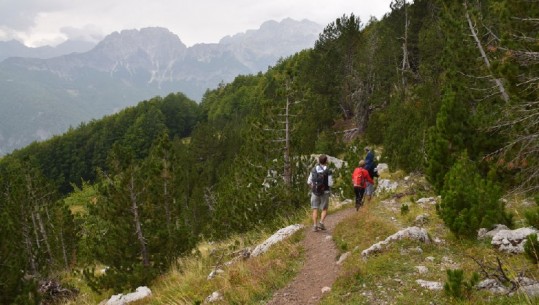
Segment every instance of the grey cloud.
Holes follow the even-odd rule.
[[[101,40],[104,36],[103,31],[98,28],[97,26],[93,25],[86,25],[82,28],[68,27],[62,27],[60,30],[68,39],[73,40],[80,40],[92,42],[97,42]]]
[[[71,7],[74,1],[66,0],[49,0],[45,1],[39,0],[4,0],[0,2],[0,27],[12,29],[16,31],[24,31],[35,25],[35,19],[39,13],[51,12]]]

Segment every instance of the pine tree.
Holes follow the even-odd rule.
[[[437,190],[441,190],[444,183],[444,177],[451,167],[462,150],[466,148],[468,134],[470,130],[468,119],[469,113],[461,102],[456,99],[456,94],[449,89],[444,95],[441,108],[437,115],[436,124],[430,131],[427,154],[428,158],[427,163],[426,174],[428,179]]]
[[[20,302],[36,302],[39,298],[35,285],[40,280],[46,278],[53,272],[64,268],[71,263],[71,257],[66,254],[72,252],[76,243],[74,235],[75,229],[70,212],[63,207],[57,200],[56,186],[46,179],[42,173],[28,160],[22,162],[13,158],[8,158],[0,170],[2,177],[0,181],[0,234],[2,241],[0,248],[0,257],[3,261],[0,265],[0,298],[4,304],[15,302],[16,299],[25,300]]]
[[[437,207],[437,211],[444,222],[455,235],[468,238],[475,238],[479,228],[489,228],[496,224],[505,224],[510,226],[512,216],[505,211],[504,205],[501,201],[501,191],[499,187],[492,182],[481,177],[478,172],[476,165],[468,159],[468,155],[464,152],[448,173],[441,192],[442,202]]]
[[[151,220],[144,212],[144,206],[148,204],[144,201],[147,190],[143,178],[140,165],[136,163],[132,153],[129,149],[116,145],[109,159],[111,172],[102,172],[99,187],[99,195],[97,203],[90,205],[87,227],[91,227],[92,231],[86,239],[89,248],[93,249],[93,258],[96,263],[104,264],[109,268],[105,274],[96,278],[91,270],[87,270],[85,274],[88,281],[96,289],[107,289],[112,288],[118,290],[131,289],[140,285],[146,285],[156,274],[155,270],[150,261],[151,254],[148,247],[149,236],[143,224]]]
[[[185,165],[178,162],[178,157],[166,131],[154,142],[149,155],[145,160],[143,166],[144,179],[147,191],[143,200],[147,203],[143,209],[148,218],[145,222],[145,226],[148,236],[148,244],[149,250],[152,255],[152,262],[161,269],[165,269],[180,255],[191,247],[195,237],[191,235],[192,230],[185,225],[181,199],[184,195],[185,190],[181,188],[182,183],[175,183],[180,172],[184,170]]]

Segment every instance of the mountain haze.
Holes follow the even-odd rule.
[[[157,95],[163,96],[173,92],[182,92],[189,98],[200,101],[204,92],[208,89],[215,88],[219,83],[232,81],[236,75],[257,73],[265,70],[280,58],[286,57],[300,50],[312,47],[323,27],[307,20],[299,21],[286,19],[280,22],[269,21],[262,24],[260,29],[225,37],[218,43],[186,46],[177,35],[164,28],[157,27],[115,32],[107,36],[92,49],[83,53],[74,53],[46,59],[21,57],[10,57],[0,63],[0,89],[3,93],[0,99],[0,106],[3,110],[0,116],[0,156],[24,146],[35,140],[43,140],[65,131],[69,127],[112,113]]]
[[[10,57],[26,57],[46,59],[72,53],[79,53],[86,52],[92,49],[96,44],[91,42],[79,40],[68,40],[54,47],[49,46],[45,46],[34,48],[28,47],[21,43],[15,40],[11,40],[9,41],[0,41],[0,61]]]

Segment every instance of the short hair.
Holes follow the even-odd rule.
[[[365,149],[365,151],[370,151],[371,150],[369,146],[366,146]]]
[[[364,164],[366,164],[364,160],[360,160],[358,165],[360,166],[358,167],[362,167],[366,165]]]
[[[327,162],[327,156],[325,154],[321,154],[319,157],[319,163],[322,164],[326,164]]]

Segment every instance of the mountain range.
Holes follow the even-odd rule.
[[[15,53],[26,57],[7,57],[0,64],[0,135],[0,156],[39,140],[44,140],[89,120],[96,119],[155,96],[165,96],[172,92],[181,92],[195,101],[200,101],[205,91],[232,80],[237,76],[262,72],[282,58],[313,46],[324,26],[307,20],[299,21],[285,19],[280,22],[270,21],[263,23],[259,29],[224,37],[218,43],[202,44],[187,47],[177,35],[164,28],[156,27],[122,31],[110,34],[94,46],[72,42],[61,47],[32,50],[15,41],[0,43],[0,59]],[[63,51],[70,53],[58,56],[53,54]]]

